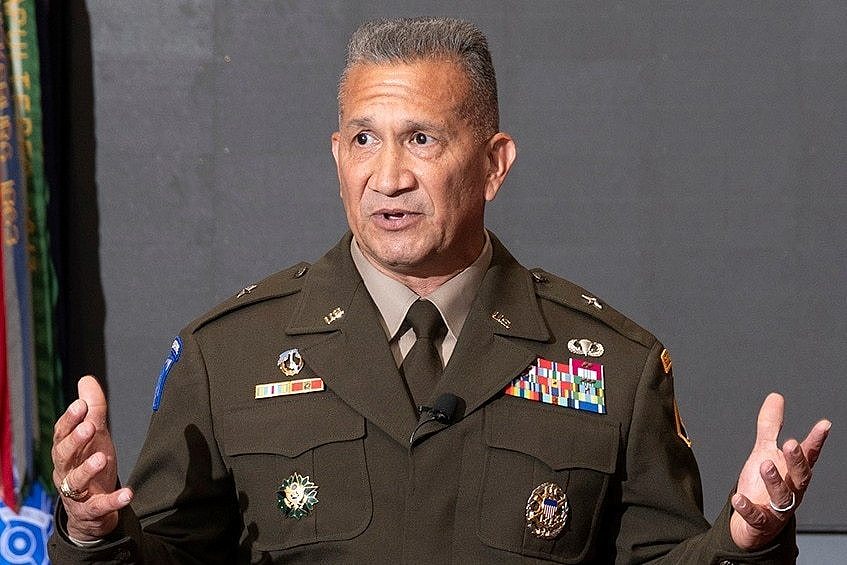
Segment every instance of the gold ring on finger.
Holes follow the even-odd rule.
[[[88,493],[88,489],[78,490],[74,489],[70,487],[67,474],[62,481],[59,489],[62,496],[70,499],[75,501],[79,501],[86,497]]]

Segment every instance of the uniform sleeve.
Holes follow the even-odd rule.
[[[691,449],[678,432],[672,373],[665,371],[661,358],[662,346],[658,341],[650,351],[635,398],[632,420],[626,443],[624,470],[621,487],[621,512],[616,544],[616,563],[631,563],[776,564],[793,563],[796,556],[793,522],[788,525],[772,546],[756,552],[745,552],[736,546],[730,537],[729,524],[732,509],[728,502],[713,526],[709,526],[702,513],[703,504],[699,472]]]
[[[51,557],[55,563],[230,563],[238,561],[237,548],[242,527],[238,501],[231,478],[218,451],[210,409],[209,389],[203,357],[197,342],[190,333],[181,334],[179,356],[164,380],[158,408],[152,415],[146,440],[128,485],[136,492],[131,508],[122,511],[119,527],[103,544],[93,548],[78,548],[71,543],[63,532],[63,511],[57,512],[57,529],[51,541]]]

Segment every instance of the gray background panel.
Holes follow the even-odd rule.
[[[470,18],[488,34],[501,87],[501,126],[518,140],[518,161],[498,198],[488,209],[488,224],[527,266],[539,265],[583,285],[657,334],[673,353],[678,398],[702,469],[708,518],[715,518],[753,442],[756,410],[767,392],[780,389],[789,398],[785,437],[803,435],[819,416],[835,420],[835,430],[798,518],[801,529],[847,531],[845,469],[847,444],[839,427],[845,420],[847,309],[844,290],[847,199],[847,5],[840,2],[699,3],[443,2],[120,2],[89,0],[94,75],[101,280],[106,303],[105,343],[113,422],[123,476],[128,475],[144,436],[154,381],[173,336],[184,324],[245,285],[299,260],[314,260],[339,238],[345,226],[328,139],[336,124],[335,87],[347,37],[361,20],[376,16],[439,14]]]

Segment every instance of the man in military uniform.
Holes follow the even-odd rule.
[[[353,34],[339,90],[339,130],[331,138],[350,232],[315,265],[299,264],[250,286],[187,327],[176,339],[157,385],[149,435],[128,486],[119,487],[103,392],[91,376],[79,381],[80,396],[56,424],[53,480],[63,496],[50,549],[55,562],[472,563],[786,563],[795,559],[793,511],[801,501],[830,425],[822,420],[803,441],[776,446],[784,405],[779,394],[767,397],[760,412],[755,446],[722,513],[711,528],[703,517],[699,475],[675,406],[671,357],[656,338],[583,289],[541,270],[526,271],[484,226],[484,204],[494,198],[516,157],[513,139],[499,131],[494,73],[484,36],[469,23],[446,19],[370,21]]]

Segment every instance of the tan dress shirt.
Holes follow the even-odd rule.
[[[382,273],[367,260],[353,238],[350,247],[351,255],[355,265],[363,280],[365,285],[380,313],[382,325],[390,344],[398,368],[415,341],[414,333],[410,328],[400,334],[403,323],[409,308],[420,296],[398,281]],[[458,338],[491,260],[492,250],[490,239],[486,230],[484,246],[479,256],[473,263],[425,297],[434,303],[444,319],[448,330],[446,335],[438,346],[443,365],[447,364],[454,349]]]

